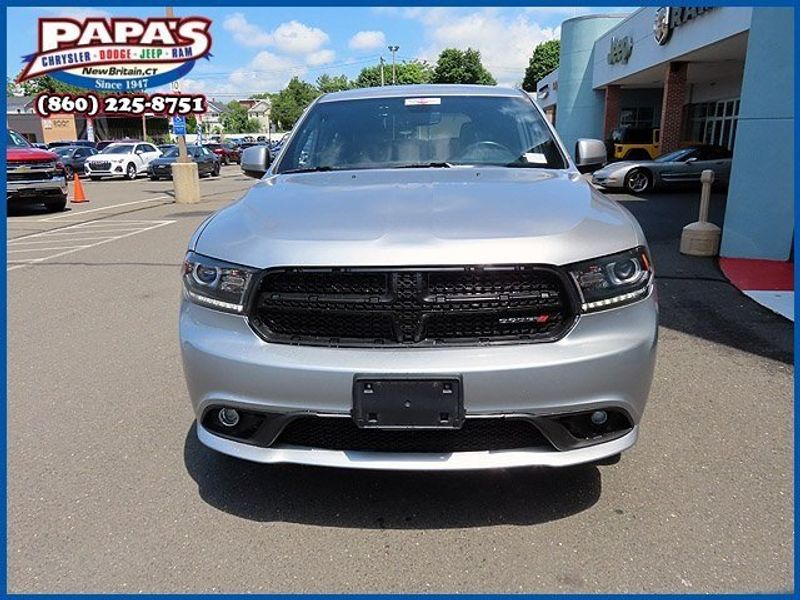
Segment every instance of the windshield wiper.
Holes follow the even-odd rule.
[[[279,172],[278,174],[284,174],[305,173],[318,172],[333,171],[334,169],[333,167],[326,165],[322,166],[310,167],[304,167],[284,170]]]
[[[392,168],[451,168],[453,165],[447,162],[428,162],[426,163],[413,163],[395,166]]]

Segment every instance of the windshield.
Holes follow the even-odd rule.
[[[132,144],[116,144],[105,147],[102,151],[101,154],[132,154],[134,147]]]
[[[655,159],[656,162],[677,162],[686,159],[693,151],[693,149],[682,149],[680,150],[674,151],[660,156]]]
[[[12,147],[27,148],[31,147],[30,143],[24,138],[20,135],[13,131],[7,130],[7,147]]]
[[[206,147],[212,150],[216,150],[221,148],[222,146],[219,144],[212,143],[210,144],[206,144]]]
[[[523,98],[484,96],[443,96],[439,97],[405,97],[322,102],[315,105],[301,123],[275,172],[288,172],[302,170],[370,169],[427,166],[485,165],[550,168],[565,168],[565,162],[546,124],[529,100]]]
[[[69,155],[74,149],[73,147],[66,146],[62,147],[51,148],[50,151],[56,154],[61,157]]]

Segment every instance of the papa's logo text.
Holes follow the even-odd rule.
[[[23,57],[24,68],[17,81],[20,82],[47,74],[64,83],[87,89],[110,92],[140,91],[165,85],[188,75],[197,60],[210,57],[211,42],[209,18],[195,17],[150,18],[146,20],[130,18],[88,18],[82,21],[66,18],[39,18],[38,52]]]

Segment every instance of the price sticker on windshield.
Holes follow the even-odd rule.
[[[437,97],[418,97],[416,98],[406,98],[404,102],[405,106],[417,106],[440,105],[441,103],[441,98]]]

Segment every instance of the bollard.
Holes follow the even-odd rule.
[[[175,203],[181,203],[192,204],[200,201],[200,190],[197,164],[193,162],[176,162],[172,164],[173,181],[175,192]]]
[[[701,180],[702,186],[698,221],[690,224],[683,228],[680,245],[680,252],[687,255],[700,256],[714,256],[718,255],[721,233],[720,227],[708,222],[711,186],[714,180],[714,171],[705,169],[701,174]]]

